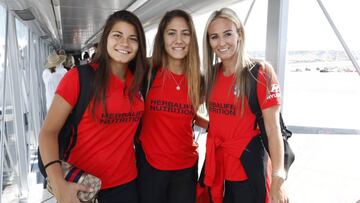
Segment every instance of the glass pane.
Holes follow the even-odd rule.
[[[3,103],[4,99],[3,97],[4,75],[4,70],[5,52],[5,39],[6,35],[5,31],[6,27],[6,11],[1,5],[0,8],[0,107],[2,108]]]
[[[17,171],[14,167],[19,163],[17,159],[16,141],[15,126],[15,112],[13,98],[13,94],[11,86],[11,75],[9,67],[9,60],[7,60],[7,66],[6,71],[4,71],[5,59],[5,47],[6,49],[5,41],[6,33],[10,33],[6,29],[6,9],[0,6],[0,23],[1,31],[0,35],[1,53],[1,74],[2,78],[0,82],[1,86],[1,98],[4,94],[5,96],[1,101],[1,105],[0,107],[4,116],[2,122],[4,122],[4,146],[0,147],[3,152],[3,163],[1,163],[3,167],[3,183],[2,188],[3,194],[8,193],[7,191],[12,191],[17,183],[18,177]],[[6,202],[8,199],[3,196],[3,200]],[[7,53],[7,57],[9,58],[9,53]]]
[[[284,90],[285,96],[284,109],[287,123],[291,125],[305,127],[313,127],[314,132],[319,131],[318,133],[333,133],[335,132],[348,134],[352,129],[359,129],[359,123],[356,115],[360,115],[360,108],[357,108],[360,97],[360,78],[323,13],[317,2],[308,0],[306,1],[291,1],[289,7],[288,54],[288,65],[287,65]],[[354,8],[358,8],[355,1],[346,1],[346,3],[335,1],[323,1],[324,5],[345,41],[348,45],[355,57],[360,56],[360,42],[359,40],[360,30],[354,29],[353,19],[359,19],[360,15]]]
[[[245,25],[245,32],[246,48],[251,56],[255,58],[261,59],[265,59],[266,36],[267,22],[267,5],[268,1],[255,1],[254,5],[251,12]],[[245,19],[249,9],[250,9],[250,5],[252,1],[239,2],[239,6],[234,8],[234,10],[239,11],[238,14],[242,21],[245,23]],[[244,11],[244,7],[246,8]]]
[[[11,142],[11,139],[9,139],[14,132],[13,109],[11,103],[11,99],[9,96],[10,93],[8,88],[10,84],[9,79],[9,75],[8,70],[6,76],[4,71],[5,59],[5,46],[6,39],[5,41],[6,33],[6,11],[4,7],[0,6],[0,116],[1,114],[0,120],[1,126],[5,121],[4,135],[3,140],[4,138],[5,145],[0,147],[0,150],[3,150],[3,163],[0,163],[3,168],[3,175],[2,173],[3,179],[2,190],[9,186],[13,183],[14,179],[14,173],[11,168],[10,159],[15,155],[15,151],[14,142]],[[4,99],[4,92],[2,91],[7,91]],[[3,136],[1,131],[0,127],[0,135]],[[5,104],[5,109],[2,108]],[[12,150],[9,149],[12,148]]]
[[[25,131],[27,132],[29,129],[29,96],[30,78],[29,70],[30,72],[29,59],[29,38],[28,29],[23,23],[16,19],[16,28],[17,38],[19,53],[19,61],[21,77],[21,84],[22,94],[24,109],[24,119]]]
[[[283,110],[284,119],[294,133],[293,137],[289,140],[297,157],[290,172],[288,182],[288,193],[292,201],[299,202],[358,202],[359,198],[358,184],[360,164],[355,160],[360,152],[358,148],[360,129],[358,116],[360,112],[359,104],[360,98],[360,79],[332,28],[317,1],[311,0],[290,0],[289,5],[289,13],[287,46],[288,50],[287,55],[288,63],[285,71],[284,100]],[[323,4],[335,25],[355,57],[359,57],[360,43],[359,39],[360,31],[357,27],[360,16],[358,10],[360,5],[358,0],[346,0],[340,1],[322,0]]]

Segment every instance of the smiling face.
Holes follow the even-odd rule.
[[[164,47],[166,52],[168,56],[168,61],[170,64],[172,60],[183,60],[187,55],[189,51],[189,46],[191,38],[190,28],[189,27],[184,18],[178,17],[174,17],[168,24],[165,29],[164,34]]]
[[[135,57],[139,47],[138,35],[134,26],[128,23],[123,21],[118,21],[120,22],[115,23],[110,32],[107,39],[107,51],[112,63],[119,65],[127,66],[130,61]]]
[[[225,61],[235,61],[236,63],[237,54],[235,53],[239,50],[237,50],[237,46],[240,41],[240,37],[239,33],[238,33],[235,25],[231,20],[224,18],[218,18],[211,22],[209,26],[208,31],[209,43],[212,49],[217,56],[218,57],[224,62]]]

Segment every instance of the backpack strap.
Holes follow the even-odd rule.
[[[150,89],[157,73],[158,69],[159,68],[152,68],[150,67],[151,74],[150,77],[150,82],[148,78],[149,77],[145,77],[143,81],[141,88],[140,86],[140,91],[145,101],[145,99],[148,89]]]
[[[255,121],[258,121],[258,119],[262,118],[262,114],[260,106],[258,102],[257,89],[257,81],[259,69],[260,64],[256,64],[251,68],[249,69],[250,75],[250,89],[249,96],[248,100],[250,108],[253,114],[255,114],[257,120]]]
[[[258,102],[257,91],[257,79],[260,66],[261,65],[257,64],[250,69],[249,70],[251,75],[250,76],[250,92],[248,100],[249,100],[249,105],[252,112],[256,117],[256,121],[254,124],[254,129],[256,129],[258,125],[259,129],[260,128],[261,132],[266,132],[265,130],[265,126],[260,106]],[[292,133],[293,132],[289,131],[284,123],[282,116],[280,112],[279,116],[281,132],[284,140],[286,140],[290,137],[291,137]],[[268,139],[266,135],[266,133],[261,133],[262,140],[267,151],[269,152],[268,145]]]
[[[67,160],[73,147],[75,146],[77,138],[77,127],[93,95],[93,83],[95,75],[95,71],[89,64],[81,65],[76,67],[78,71],[79,75],[79,79],[80,91],[77,101],[72,111],[67,120],[68,124],[72,132],[69,132],[61,135],[66,136],[70,136],[70,138],[59,137],[59,142],[63,143],[59,146],[66,146],[66,148],[62,147],[59,149],[60,151],[59,153],[62,159]]]
[[[265,125],[264,122],[262,112],[258,101],[257,88],[257,80],[260,66],[259,62],[252,67],[249,69],[250,77],[249,75],[250,81],[250,89],[249,96],[248,100],[251,111],[256,117],[256,120],[254,124],[254,128],[255,130],[258,126],[259,127],[261,132],[265,132],[265,133],[260,133],[262,141],[268,153],[269,153],[268,144],[268,139],[266,135]]]
[[[90,101],[92,96],[93,96],[93,83],[95,75],[95,71],[94,70],[89,64],[85,64],[77,67],[79,74],[80,91],[78,99],[76,104],[73,109],[72,114],[72,124],[76,126],[77,126],[81,119]]]
[[[76,145],[77,131],[77,126],[79,123],[85,110],[89,103],[92,96],[93,89],[92,82],[94,78],[95,72],[92,67],[88,64],[74,67],[78,69],[79,77],[80,92],[76,103],[74,107],[65,122],[59,133],[58,137],[59,155],[59,159],[66,160],[69,156],[72,149]],[[46,178],[47,176],[41,156],[39,149],[38,150],[38,165],[40,173]],[[43,185],[46,186],[46,180]]]
[[[152,72],[151,75],[149,86],[149,90],[150,89],[152,85],[156,75],[159,68],[154,68],[150,71]]]

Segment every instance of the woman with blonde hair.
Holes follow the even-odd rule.
[[[204,173],[203,185],[210,187],[210,200],[215,203],[242,203],[287,202],[288,200],[283,188],[284,178],[283,146],[279,123],[280,100],[279,85],[274,71],[270,64],[249,58],[245,49],[245,33],[243,25],[234,11],[226,7],[211,14],[206,25],[204,35],[204,61],[206,92],[206,100],[210,123],[207,137]],[[272,169],[272,175],[270,188],[266,174],[267,165],[266,161],[268,155],[264,153],[255,159],[255,164],[242,159],[248,151],[248,143],[258,143],[256,151],[264,151],[259,139],[259,129],[254,127],[256,116],[252,113],[248,103],[248,99],[251,93],[250,82],[253,78],[257,78],[257,96],[262,113],[268,138]],[[260,68],[257,77],[251,74],[251,68]],[[261,177],[260,184],[254,180]],[[254,156],[262,153],[254,153]]]
[[[195,202],[195,190],[197,178],[197,165],[198,157],[197,146],[193,138],[192,126],[193,121],[197,119],[196,112],[200,105],[201,98],[200,93],[200,63],[197,40],[195,30],[191,16],[184,11],[180,10],[173,10],[166,13],[159,25],[155,39],[150,71],[148,77],[149,81],[154,78],[146,96],[145,109],[139,141],[140,143],[137,147],[137,156],[139,175],[138,180],[140,199],[140,203],[191,203]]]
[[[64,63],[64,67],[69,71],[73,66],[74,68],[75,63],[75,59],[74,58],[71,54],[67,54],[66,57],[66,59]]]

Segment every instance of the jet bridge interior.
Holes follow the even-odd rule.
[[[140,19],[146,32],[153,32],[165,12],[174,9],[183,9],[195,17],[223,7],[232,7],[236,4],[242,3],[246,5],[244,22],[253,17],[252,10],[258,3],[266,4],[266,27],[264,49],[262,58],[271,63],[276,70],[281,86],[284,93],[285,79],[288,65],[287,56],[287,38],[288,32],[289,0],[228,0],[224,1],[214,0],[56,0],[0,0],[0,144],[0,184],[2,188],[0,195],[0,202],[40,202],[34,195],[34,188],[41,188],[42,179],[37,170],[37,156],[38,136],[46,114],[44,86],[41,76],[47,56],[52,52],[62,49],[80,59],[84,51],[92,50],[95,43],[99,41],[104,23],[108,16],[118,10],[124,9],[134,12]],[[341,45],[354,73],[351,77],[358,81],[360,73],[358,59],[349,48],[332,19],[326,8],[321,0],[311,0],[317,3],[337,39]],[[359,141],[360,130],[358,126],[347,129],[312,126],[290,126],[290,129],[299,134],[343,134],[352,135],[355,141],[346,142],[350,145]],[[298,170],[294,169],[294,176],[306,177],[301,170],[306,170],[303,164]],[[294,179],[290,179],[290,189],[296,191],[296,183]],[[303,144],[312,141],[312,137],[305,140],[293,139]],[[151,39],[147,39],[147,49],[150,50],[152,43]],[[195,24],[195,28],[200,29],[203,25]],[[197,32],[198,37],[202,37],[202,32]],[[301,144],[297,144],[298,149],[303,149]],[[354,169],[360,169],[360,165],[355,165]],[[299,163],[303,163],[300,154]],[[356,176],[356,180],[360,180],[360,176]],[[287,101],[285,97],[285,105]]]

